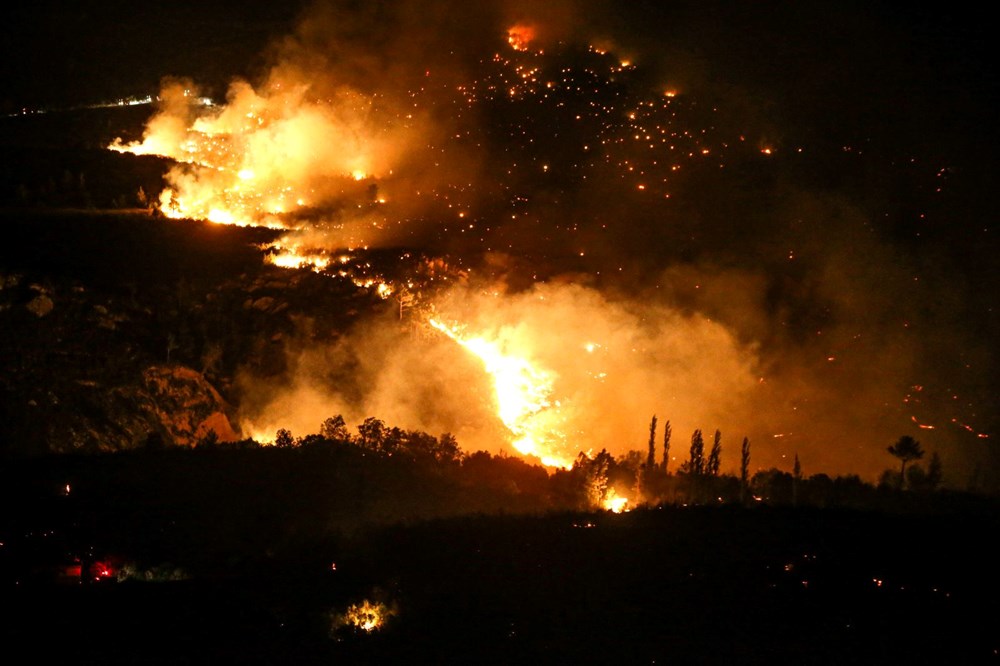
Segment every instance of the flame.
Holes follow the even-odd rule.
[[[345,89],[336,97],[313,98],[307,84],[295,85],[275,76],[258,91],[243,81],[232,84],[226,106],[206,105],[182,84],[168,84],[161,92],[158,112],[148,123],[142,140],[126,144],[118,138],[107,147],[117,152],[167,157],[178,162],[166,175],[167,186],[159,195],[159,209],[166,217],[207,220],[215,223],[276,228],[295,228],[286,215],[304,208],[360,191],[361,184],[350,190],[344,184],[370,179],[377,170],[374,156],[391,154],[383,126],[376,132],[371,112],[372,101]]]
[[[614,488],[610,488],[602,502],[602,508],[615,513],[621,513],[628,510],[628,499],[618,495]]]
[[[281,243],[287,239],[282,240],[261,248],[272,252],[264,256],[267,262],[278,267],[291,269],[308,268],[317,272],[326,269],[331,263],[330,257],[320,252],[312,252],[295,245],[285,245]]]
[[[536,29],[532,26],[524,24],[516,24],[508,29],[508,36],[507,41],[512,48],[517,51],[526,51],[531,43],[535,38]]]
[[[359,604],[351,604],[339,619],[339,623],[345,626],[349,626],[370,633],[383,627],[389,617],[393,615],[394,611],[383,603],[365,600]]]
[[[554,389],[555,376],[552,372],[535,367],[529,360],[509,353],[501,343],[482,336],[466,336],[456,327],[447,325],[435,319],[430,319],[429,324],[446,335],[482,361],[486,371],[492,378],[497,404],[497,415],[515,438],[511,445],[522,454],[536,456],[547,466],[569,468],[573,462],[561,457],[555,450],[564,436],[553,428],[553,421],[558,421],[560,404],[551,400]]]
[[[275,444],[277,427],[268,429],[260,427],[248,421],[245,421],[240,424],[240,430],[244,436],[262,445],[269,446]]]

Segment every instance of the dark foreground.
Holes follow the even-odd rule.
[[[4,597],[10,614],[2,636],[6,655],[30,655],[31,662],[88,664],[519,663],[934,663],[967,664],[996,661],[1000,640],[994,603],[998,591],[995,557],[988,543],[996,528],[996,513],[920,516],[829,509],[672,507],[621,514],[563,514],[540,517],[477,516],[358,531],[324,539],[303,538],[298,552],[260,558],[251,571],[243,567],[197,576],[161,570],[123,581],[5,581]],[[370,632],[336,625],[335,618],[351,604],[365,599],[383,603],[394,612],[381,629]]]

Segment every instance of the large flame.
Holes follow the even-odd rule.
[[[391,152],[372,119],[374,100],[341,89],[335,97],[318,98],[307,85],[290,83],[274,78],[259,91],[242,81],[232,84],[226,105],[217,107],[194,95],[190,87],[177,83],[165,86],[160,95],[160,110],[149,122],[142,140],[125,144],[118,138],[108,148],[121,152],[168,157],[180,163],[167,174],[168,187],[159,195],[159,208],[167,217],[198,219],[243,226],[294,227],[290,213],[330,204],[333,200],[366,192],[367,181],[382,166],[374,156]]]
[[[365,600],[360,603],[350,605],[343,614],[336,618],[335,625],[348,627],[368,633],[376,631],[383,628],[388,618],[395,614],[394,609],[381,602]]]
[[[618,495],[616,490],[614,488],[610,488],[607,493],[606,497],[602,500],[601,505],[603,509],[616,513],[621,513],[629,510],[628,507],[629,502],[628,498]]]
[[[525,24],[518,24],[511,26],[508,30],[508,43],[514,50],[521,51],[527,50],[534,39],[536,30],[534,26]]]
[[[513,447],[522,454],[536,456],[547,466],[569,468],[573,463],[558,454],[564,436],[555,428],[559,420],[560,403],[553,400],[555,375],[551,372],[533,365],[528,359],[511,353],[501,342],[481,336],[465,335],[457,326],[449,326],[436,319],[429,319],[430,324],[480,359],[492,379],[497,403],[497,415],[514,436]]]

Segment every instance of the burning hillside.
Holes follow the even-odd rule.
[[[163,216],[275,230],[259,245],[268,263],[296,274],[306,268],[339,289],[366,293],[375,307],[355,309],[350,327],[317,330],[318,317],[297,313],[269,350],[267,363],[226,350],[225,396],[237,405],[244,432],[309,431],[338,411],[358,422],[372,414],[407,427],[456,432],[467,448],[510,448],[560,465],[584,451],[606,448],[618,454],[637,446],[650,413],[669,414],[679,429],[716,428],[759,441],[757,462],[786,467],[797,452],[816,469],[873,472],[883,466],[884,443],[913,428],[956,457],[972,457],[991,429],[971,393],[984,371],[982,343],[959,330],[959,340],[926,334],[940,321],[959,317],[963,305],[943,298],[932,268],[896,247],[877,227],[883,201],[815,187],[828,175],[884,168],[862,149],[790,131],[705,83],[706,77],[642,51],[598,25],[568,19],[562,4],[539,11],[488,4],[465,14],[401,4],[356,14],[330,3],[308,10],[295,33],[275,43],[265,75],[232,82],[224,99],[200,92],[196,82],[175,80],[165,85],[144,131],[121,134],[109,147],[128,155],[168,159],[162,191],[147,193]],[[930,177],[946,191],[949,169],[907,161],[906,178]],[[250,310],[283,316],[273,302],[254,298]],[[945,302],[945,312],[925,312],[919,302]],[[207,349],[215,332],[198,337]],[[70,184],[84,191],[83,173]]]

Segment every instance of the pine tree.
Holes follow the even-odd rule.
[[[657,418],[654,413],[652,417],[649,430],[648,451],[646,466],[647,472],[651,472],[655,466],[655,439],[657,422]]]
[[[687,468],[688,473],[694,476],[701,476],[705,473],[704,450],[704,442],[701,429],[696,429],[692,435]]]
[[[722,450],[721,443],[721,432],[717,429],[714,434],[713,443],[705,468],[706,474],[710,476],[718,476],[721,464],[721,454]]]
[[[910,436],[904,435],[893,445],[886,450],[892,455],[901,460],[900,484],[900,489],[902,489],[905,481],[905,473],[907,464],[914,460],[921,459],[924,453],[919,442]]]
[[[662,466],[664,474],[668,474],[668,467],[670,444],[672,430],[671,423],[668,419],[664,424],[663,443],[663,453]]]

